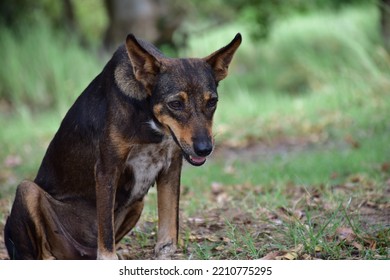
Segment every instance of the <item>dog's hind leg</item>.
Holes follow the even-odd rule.
[[[11,259],[71,259],[92,258],[96,257],[96,248],[90,248],[83,246],[75,240],[67,230],[64,223],[61,223],[56,211],[64,217],[68,217],[68,223],[72,223],[71,213],[76,210],[71,210],[73,206],[57,201],[35,183],[30,181],[23,181],[17,188],[15,199],[12,209],[5,226],[5,242],[9,255]]]
[[[115,224],[115,238],[117,244],[134,226],[135,226],[139,219],[143,209],[144,203],[143,201],[136,201],[130,208],[127,212],[122,215],[116,215]]]
[[[50,247],[47,241],[45,231],[45,221],[42,220],[42,210],[43,190],[33,182],[29,181],[23,181],[17,188],[15,199],[10,215],[7,220],[4,231],[5,235],[5,242],[9,255],[11,259],[53,259],[54,257],[50,252]]]

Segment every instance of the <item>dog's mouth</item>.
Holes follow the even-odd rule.
[[[171,135],[175,142],[180,148],[182,152],[183,156],[186,160],[189,163],[194,166],[198,166],[197,167],[202,165],[206,162],[207,158],[205,157],[196,156],[192,155],[184,150],[177,139],[171,128],[169,128]]]
[[[185,159],[191,164],[195,166],[200,166],[204,164],[206,162],[207,158],[205,157],[199,157],[190,155],[184,152],[182,148],[182,152]]]

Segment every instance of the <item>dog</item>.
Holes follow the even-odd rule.
[[[239,32],[230,43],[205,58],[167,58],[153,45],[129,34],[125,43],[117,50],[101,72],[80,95],[64,117],[58,130],[49,145],[34,181],[24,180],[17,188],[15,198],[4,229],[5,242],[10,259],[117,259],[116,245],[137,223],[144,205],[143,199],[152,185],[157,184],[158,218],[157,241],[154,252],[157,259],[169,258],[175,253],[178,241],[180,181],[183,158],[194,166],[202,166],[213,150],[214,142],[212,130],[213,118],[218,102],[217,85],[228,75],[228,67],[242,40]]]

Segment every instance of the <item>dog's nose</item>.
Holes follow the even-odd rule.
[[[213,147],[212,142],[209,140],[204,139],[204,140],[199,141],[195,141],[193,145],[194,151],[198,156],[205,157],[209,155],[212,151]]]

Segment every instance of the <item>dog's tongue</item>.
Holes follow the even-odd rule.
[[[197,164],[203,163],[206,159],[205,157],[200,157],[190,156],[191,161],[192,161]]]

